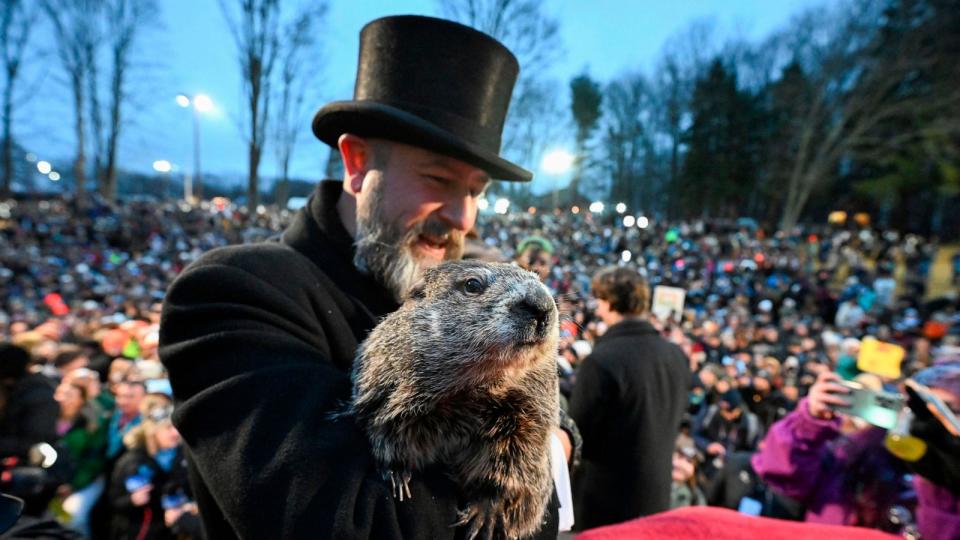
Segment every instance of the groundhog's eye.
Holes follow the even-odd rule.
[[[468,278],[463,284],[463,290],[468,294],[475,295],[479,294],[483,292],[484,288],[482,281],[476,278]]]

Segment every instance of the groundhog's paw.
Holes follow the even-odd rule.
[[[412,498],[409,484],[411,477],[411,472],[404,470],[399,470],[389,469],[384,474],[384,480],[390,481],[391,492],[393,496],[401,502]]]
[[[470,540],[479,539],[488,540],[509,538],[504,532],[501,516],[502,510],[493,500],[472,501],[465,509],[458,512],[458,521],[452,526],[461,526],[465,525],[468,527],[465,539]]]

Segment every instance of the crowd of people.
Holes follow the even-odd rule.
[[[539,273],[556,296],[562,316],[558,365],[564,402],[576,394],[578,371],[607,329],[590,283],[599,270],[616,265],[642,275],[651,290],[662,284],[686,290],[684,310],[647,318],[657,332],[684,352],[690,377],[679,433],[659,433],[674,444],[671,506],[710,504],[768,516],[869,526],[898,532],[916,525],[917,493],[909,494],[908,470],[873,443],[864,460],[853,459],[873,481],[860,483],[851,508],[835,510],[816,501],[838,501],[834,493],[813,493],[809,473],[785,469],[781,452],[797,446],[796,437],[811,436],[820,446],[805,445],[814,460],[834,449],[833,439],[878,436],[861,425],[848,425],[828,411],[830,385],[845,378],[892,389],[892,383],[860,372],[855,358],[866,335],[904,346],[903,373],[908,376],[960,358],[960,315],[956,295],[927,301],[925,288],[937,244],[916,236],[866,228],[822,227],[769,235],[751,225],[719,221],[665,222],[643,219],[644,229],[617,213],[539,212],[484,216],[467,249],[467,256],[516,262]],[[221,198],[194,206],[175,202],[77,206],[59,198],[0,202],[0,371],[0,453],[4,459],[3,491],[17,491],[28,499],[28,514],[52,516],[83,536],[118,538],[199,538],[202,534],[186,471],[181,439],[170,419],[173,409],[170,386],[157,354],[160,313],[166,287],[187,264],[214,247],[262,240],[283,231],[293,213],[265,208],[253,215]],[[56,465],[37,465],[45,444],[54,450]],[[951,377],[956,388],[960,377],[955,371],[931,382],[932,387]]]

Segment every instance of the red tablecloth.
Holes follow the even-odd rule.
[[[787,539],[792,540],[894,540],[900,537],[868,529],[786,521],[768,518],[747,516],[726,508],[704,507],[687,507],[614,525],[592,529],[575,536],[576,540],[611,540],[615,539],[724,540],[760,539],[765,540]]]

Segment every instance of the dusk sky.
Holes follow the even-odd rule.
[[[128,106],[126,130],[120,148],[120,167],[149,172],[153,161],[166,158],[178,167],[192,170],[192,124],[189,110],[178,107],[174,99],[178,92],[209,94],[217,109],[201,119],[201,146],[203,171],[245,179],[247,163],[246,145],[239,129],[241,87],[235,46],[216,0],[160,0],[161,18],[142,33],[141,62],[130,87],[136,103]],[[722,37],[739,37],[754,41],[785,25],[792,15],[819,2],[804,0],[546,0],[547,12],[559,20],[563,54],[547,76],[556,80],[564,108],[569,101],[568,80],[586,68],[591,76],[604,83],[622,72],[639,70],[649,74],[665,41],[697,18],[713,17]],[[322,71],[312,75],[317,89],[316,108],[328,101],[351,98],[360,30],[365,23],[377,17],[394,14],[440,15],[440,9],[434,0],[354,1],[332,0],[321,38],[326,58]],[[70,94],[52,51],[32,63],[24,86],[32,96],[15,116],[15,135],[32,152],[62,168],[67,167],[73,155],[73,115]],[[292,177],[310,180],[320,179],[329,150],[311,136],[309,126],[311,112],[303,118],[304,135],[295,151]],[[270,177],[276,173],[276,158],[268,146],[262,159],[261,176]],[[37,43],[51,48],[47,31],[38,26]]]

